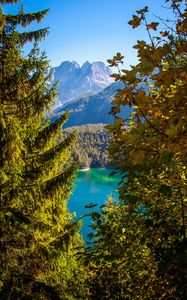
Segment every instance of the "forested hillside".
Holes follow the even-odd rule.
[[[88,124],[94,124],[98,123],[109,124],[113,122],[114,118],[109,113],[111,109],[111,103],[114,98],[116,91],[124,87],[124,84],[121,82],[115,82],[98,94],[87,97],[81,98],[77,100],[60,107],[53,112],[51,119],[53,121],[60,117],[66,110],[70,110],[70,117],[65,126],[66,127]],[[126,117],[131,109],[126,105],[121,112],[121,116]]]
[[[101,167],[105,167],[109,166],[108,150],[109,144],[109,134],[106,129],[104,124],[87,124],[89,125],[76,126],[69,128],[63,132],[69,135],[74,132],[77,138],[77,143],[73,150],[73,156],[74,160],[79,162],[81,169],[92,167],[92,168]]]

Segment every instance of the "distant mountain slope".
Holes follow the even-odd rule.
[[[67,110],[70,110],[71,114],[70,118],[65,125],[65,127],[69,127],[78,125],[89,124],[94,124],[98,123],[109,124],[113,122],[113,117],[109,113],[111,109],[111,102],[117,90],[123,87],[123,83],[115,82],[108,87],[103,91],[95,95],[79,99],[70,103],[65,104],[63,107],[60,107],[54,111],[54,114],[52,118],[52,122],[56,119]],[[129,108],[125,107],[123,111],[123,116],[127,116],[129,112]]]
[[[54,74],[53,78],[53,82],[59,81],[58,87],[59,89],[59,96],[56,102],[55,106],[57,107],[67,102],[84,97],[95,94],[101,91],[115,81],[110,76],[112,71],[102,62],[98,62],[90,63],[88,62],[84,63],[82,67],[74,61],[70,62],[69,61],[65,61],[58,67],[53,68]]]

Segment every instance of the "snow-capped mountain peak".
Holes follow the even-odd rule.
[[[102,62],[95,62],[91,63],[87,61],[81,67],[77,62],[73,61],[72,62],[68,61],[64,61],[59,66],[54,68],[54,74],[53,81],[59,81],[59,96],[56,102],[55,108],[67,102],[75,100],[81,97],[86,97],[86,96],[95,94],[101,91],[115,81],[110,77],[111,73],[110,69]]]

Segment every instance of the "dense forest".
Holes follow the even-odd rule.
[[[77,139],[77,142],[75,146],[72,151],[74,161],[77,161],[79,164],[81,169],[88,168],[105,167],[109,167],[108,146],[109,148],[109,134],[106,129],[104,124],[87,124],[89,125],[75,126],[64,130],[64,135],[74,133]]]
[[[63,125],[69,117],[68,112],[50,124],[46,120],[46,113],[53,104],[57,94],[56,85],[50,85],[51,73],[47,72],[50,68],[46,54],[41,52],[38,46],[39,41],[45,38],[48,32],[48,28],[31,31],[25,29],[33,22],[41,22],[49,10],[26,13],[22,7],[17,15],[6,14],[0,11],[0,153],[0,226],[1,230],[0,243],[0,300],[60,300],[86,299],[165,300],[170,299],[183,300],[187,299],[187,191],[186,187],[187,167],[187,83],[187,13],[185,0],[163,0],[163,6],[167,6],[172,15],[172,20],[164,19],[149,14],[149,10],[147,6],[135,12],[128,24],[135,29],[142,25],[148,35],[147,41],[139,40],[135,46],[138,56],[138,63],[125,70],[123,54],[117,53],[113,58],[108,60],[109,65],[119,71],[112,75],[116,81],[124,82],[124,88],[118,90],[112,102],[111,113],[115,121],[107,126],[108,134],[101,124],[77,128],[77,138],[74,129],[68,129],[64,134]],[[74,214],[70,214],[67,208],[67,203],[72,191],[77,171],[79,167],[72,159],[72,151],[77,139],[81,146],[76,146],[74,156],[81,158],[79,153],[85,148],[93,152],[95,145],[104,152],[109,133],[109,155],[116,172],[120,174],[119,200],[109,197],[107,204],[101,207],[100,211],[94,211],[94,205],[89,204],[93,232],[89,244],[84,245],[80,235],[81,222],[74,219]],[[33,47],[27,56],[23,56],[23,50],[27,42],[32,42]],[[133,109],[126,117],[119,116],[125,105]],[[98,164],[97,154],[88,155],[89,163]],[[17,0],[0,0],[0,3],[16,4]],[[144,84],[149,88],[143,89]],[[104,154],[102,162],[106,159]]]

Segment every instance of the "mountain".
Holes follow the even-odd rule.
[[[54,75],[53,76],[53,82],[58,81],[59,95],[57,101],[56,99],[55,108],[63,104],[77,99],[95,94],[101,91],[115,81],[110,76],[112,71],[102,62],[92,62],[94,63],[85,62],[81,67],[78,63],[74,61],[71,62],[67,61],[63,61],[60,66],[53,68]]]
[[[123,88],[124,84],[120,82],[115,82],[101,92],[95,95],[92,95],[88,97],[81,98],[70,103],[65,104],[63,107],[60,107],[55,110],[51,120],[52,122],[56,119],[66,111],[69,110],[71,113],[71,115],[64,127],[68,127],[87,124],[96,124],[98,123],[109,124],[113,122],[113,116],[109,114],[111,107],[111,103],[117,90]],[[124,107],[122,114],[124,117],[128,115],[130,109],[128,107]]]

